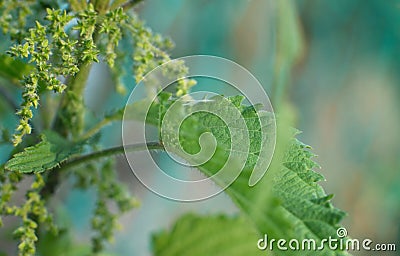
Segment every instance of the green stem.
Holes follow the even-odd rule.
[[[122,7],[124,10],[128,10],[132,8],[136,5],[144,1],[142,0],[131,0],[126,3],[122,5]]]
[[[111,148],[95,152],[75,158],[65,162],[66,163],[61,164],[59,168],[66,169],[73,167],[86,162],[90,161],[123,153],[127,151],[129,152],[149,150],[164,150],[164,146],[161,144],[157,142],[153,142],[151,143],[135,144],[131,145],[121,146]]]
[[[75,91],[74,92],[78,95],[82,95],[88,78],[92,66],[92,62],[88,63],[84,63],[80,66],[80,70],[78,74],[72,80],[70,84],[69,90]]]
[[[69,131],[74,135],[80,132],[83,127],[84,110],[83,101],[83,92],[91,69],[92,63],[84,63],[80,66],[78,74],[74,77],[70,77],[67,82],[68,86],[67,90],[62,97],[60,104],[58,108],[57,115],[53,124],[53,129],[59,132],[62,136],[67,137]],[[74,127],[70,127],[73,123]]]
[[[111,122],[113,121],[111,120],[106,118],[104,119],[96,124],[96,125],[86,132],[80,137],[80,141],[81,139],[83,140],[87,139],[91,137],[101,130],[101,128],[102,128]]]
[[[122,118],[122,116],[121,111],[119,111],[112,114],[113,115],[108,115],[102,120],[96,124],[90,129],[83,134],[83,135],[79,137],[79,140],[84,140],[89,138],[96,134],[98,132],[105,126],[114,121],[121,120]]]
[[[57,169],[60,170],[53,170],[48,173],[51,175],[48,175],[46,185],[40,192],[41,198],[45,199],[54,194],[55,190],[59,183],[61,169],[65,170],[72,167],[82,164],[86,162],[91,161],[102,158],[124,153],[126,151],[132,152],[133,151],[152,150],[156,150],[158,149],[163,150],[164,148],[162,144],[155,142],[151,143],[143,144],[136,144],[125,146],[120,146],[103,150],[78,157],[68,160],[60,165]]]
[[[109,0],[93,0],[92,2],[95,9],[99,14],[102,14],[106,12],[108,8],[109,4]]]

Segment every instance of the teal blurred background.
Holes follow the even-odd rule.
[[[313,151],[320,156],[315,160],[323,167],[320,171],[328,181],[322,183],[328,193],[335,193],[334,204],[350,214],[343,222],[352,238],[369,238],[377,242],[400,243],[400,29],[400,1],[352,0],[321,1],[317,0],[282,1],[262,0],[197,0],[193,1],[175,0],[146,0],[138,8],[139,16],[156,32],[170,36],[176,45],[172,57],[200,54],[208,54],[228,58],[247,68],[262,84],[268,93],[277,112],[284,108],[290,108],[296,118],[295,126],[304,132],[299,136],[301,140],[313,146]],[[226,195],[221,194],[211,199],[195,203],[178,203],[161,198],[145,189],[134,177],[124,158],[120,157],[118,161],[119,173],[141,201],[141,207],[126,215],[122,220],[123,227],[109,249],[119,255],[149,255],[151,250],[150,239],[151,233],[171,226],[174,220],[187,210],[205,213],[224,212],[232,215],[238,211]],[[69,191],[66,187],[61,194],[60,212],[74,226],[79,241],[88,240],[90,216],[94,197],[93,192]],[[86,102],[95,114],[120,106],[123,101],[120,96],[110,96],[110,80],[104,67],[100,64],[94,68],[86,94]],[[106,146],[120,144],[120,126],[114,125],[107,128],[102,139]],[[134,79],[128,74],[124,80],[130,88]],[[354,255],[371,255],[360,251]]]

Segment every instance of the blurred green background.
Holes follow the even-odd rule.
[[[147,0],[138,7],[139,16],[155,31],[171,37],[176,44],[172,57],[199,54],[208,54],[228,58],[247,68],[264,86],[276,110],[289,106],[296,115],[296,127],[303,131],[299,139],[313,146],[314,152],[319,155],[316,160],[322,167],[321,172],[328,180],[322,184],[329,193],[335,193],[334,204],[350,214],[343,222],[352,238],[369,238],[377,242],[400,243],[400,30],[400,1],[354,0],[321,1],[317,0],[282,1],[262,0],[198,0],[194,1],[174,0]],[[237,211],[227,196],[221,194],[211,199],[195,203],[178,203],[161,198],[145,189],[133,176],[122,156],[118,162],[120,175],[124,178],[142,203],[140,208],[122,218],[123,227],[109,249],[120,255],[150,255],[150,233],[169,227],[174,220],[187,210],[205,213],[225,212],[232,215]],[[68,221],[75,226],[76,240],[88,240],[89,224],[93,195],[89,192],[63,190],[58,207],[61,215],[71,214]],[[117,96],[109,97],[111,80],[100,63],[94,68],[86,95],[86,102],[93,111],[101,112],[121,105],[121,99]],[[108,127],[102,139],[107,146],[120,143],[119,125]],[[124,80],[131,85],[133,80],[129,73]],[[354,255],[371,255],[367,252],[359,252]],[[387,253],[383,255],[399,255]]]

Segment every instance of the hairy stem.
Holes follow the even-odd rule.
[[[82,129],[83,125],[84,114],[83,97],[83,92],[91,69],[92,63],[85,63],[80,66],[80,70],[75,77],[71,77],[67,83],[68,85],[68,90],[63,96],[60,103],[59,108],[58,114],[54,123],[53,128],[59,132],[63,137],[67,137],[70,131],[74,136]],[[73,120],[64,120],[69,118],[73,118]],[[75,127],[71,127],[72,124]]]
[[[91,161],[124,153],[126,151],[131,152],[135,151],[152,150],[164,150],[164,146],[160,143],[156,142],[150,142],[152,143],[140,144],[136,144],[124,146],[120,146],[107,149],[95,152],[85,155],[70,159],[63,163],[58,167],[54,169],[49,171],[50,175],[49,174],[46,185],[40,192],[42,198],[46,199],[54,193],[57,186],[59,182],[60,172],[84,163]]]
[[[95,152],[75,158],[65,162],[65,163],[60,165],[60,168],[65,169],[67,169],[78,165],[86,162],[91,161],[98,159],[115,155],[124,153],[126,151],[131,152],[135,151],[152,150],[163,150],[164,146],[161,144],[157,142],[151,142],[153,143],[138,144],[128,145],[124,147],[125,146],[120,146],[107,149]]]

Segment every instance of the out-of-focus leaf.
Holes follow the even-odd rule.
[[[2,77],[14,83],[15,83],[22,79],[24,74],[25,75],[27,74],[34,68],[30,65],[23,62],[19,60],[13,59],[12,57],[2,54],[0,54],[0,77]]]
[[[55,256],[53,255],[62,256],[85,256],[92,255],[91,246],[90,244],[80,244],[73,240],[71,234],[67,232],[63,232],[57,235],[53,235],[50,231],[45,233],[41,234],[37,247],[40,256]],[[103,252],[95,255],[100,256],[115,256],[117,255],[109,253]]]
[[[170,232],[161,232],[153,237],[154,254],[158,256],[179,256],[183,255],[200,256],[206,255],[221,256],[227,255],[236,256],[259,255],[266,255],[257,248],[257,242],[259,238],[256,230],[242,217],[210,216],[198,216],[191,214],[187,214],[178,220]]]

